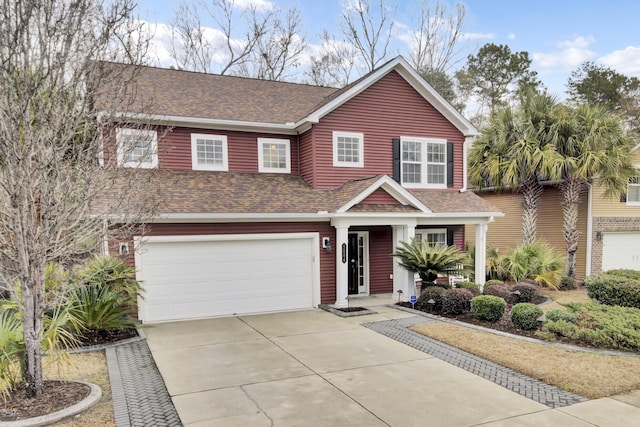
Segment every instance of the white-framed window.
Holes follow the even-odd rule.
[[[443,139],[424,138],[414,137],[401,137],[401,168],[402,184],[406,187],[421,188],[446,188],[447,184],[447,141]]]
[[[200,134],[191,134],[192,170],[199,170],[228,171],[228,156],[227,137],[224,135]]]
[[[284,173],[290,173],[291,169],[290,148],[290,140],[286,139],[258,138],[258,166],[259,172]]]
[[[627,205],[640,206],[640,175],[630,177],[628,186],[626,201]]]
[[[156,130],[124,128],[118,128],[116,131],[117,153],[118,166],[128,167],[151,168],[156,168],[158,165],[157,142],[157,133]]]
[[[416,229],[415,232],[416,239],[419,241],[424,241],[428,243],[432,247],[442,247],[447,246],[447,229]]]
[[[340,167],[364,167],[363,133],[337,132],[333,131],[333,166]]]

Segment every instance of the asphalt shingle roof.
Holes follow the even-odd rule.
[[[296,122],[326,102],[329,96],[339,89],[301,84],[263,80],[239,77],[151,67],[140,67],[135,77],[135,81],[128,89],[129,93],[135,96],[135,102],[129,107],[130,111],[144,111],[169,116],[210,119],[279,124]],[[110,67],[128,67],[125,65],[112,63]]]
[[[377,181],[380,176],[349,181],[339,188],[314,190],[301,177],[294,175],[278,174],[231,173],[225,172],[156,170],[154,179],[159,187],[161,201],[159,209],[160,213],[227,213],[231,214],[280,213],[303,214],[316,213],[322,211],[335,212]],[[410,192],[435,213],[446,213],[497,212],[498,209],[471,192],[462,193],[449,191],[429,190],[415,190]],[[351,208],[348,212],[416,212],[415,208],[399,205],[375,205],[359,204]]]

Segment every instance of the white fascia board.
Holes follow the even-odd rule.
[[[336,211],[336,213],[344,213],[354,206],[364,200],[379,188],[382,188],[386,191],[399,202],[404,205],[410,205],[418,209],[424,213],[431,213],[432,211],[405,189],[389,177],[385,175],[378,180],[347,203]]]
[[[258,221],[263,222],[302,222],[329,221],[331,214],[324,212],[317,213],[256,213],[244,214],[222,213],[160,213],[144,222],[151,223],[171,223],[178,222],[195,223],[218,222],[254,222]],[[123,217],[115,215],[111,215],[109,219],[114,222],[118,222]]]
[[[114,115],[115,118],[126,118],[131,120],[143,122],[146,124],[154,124],[174,126],[194,127],[212,129],[237,130],[269,133],[278,134],[297,135],[299,131],[294,123],[283,123],[285,124],[255,122],[231,120],[212,119],[204,118],[179,116],[146,114],[136,113],[127,113],[121,112]],[[103,118],[106,114],[99,114]]]

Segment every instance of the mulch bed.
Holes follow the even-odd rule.
[[[128,329],[105,330],[97,330],[91,329],[83,332],[83,335],[78,337],[80,341],[80,346],[92,346],[111,343],[125,339],[136,337],[138,336],[137,330],[134,328],[126,328]]]
[[[13,391],[8,400],[3,403],[0,421],[6,421],[19,420],[46,415],[76,404],[89,395],[91,389],[86,385],[74,382],[54,381],[44,381],[44,394],[36,399],[26,397],[26,389],[24,385],[20,385]]]
[[[346,307],[344,308],[335,308],[333,309],[338,310],[344,312],[356,312],[368,310],[370,310],[364,307]]]
[[[438,310],[420,310],[428,313],[457,320],[462,322],[471,324],[522,336],[536,338],[536,330],[528,331],[515,328],[512,322],[511,322],[509,314],[515,302],[511,301],[512,302],[507,302],[507,306],[504,314],[500,320],[494,323],[474,318],[469,311],[459,315],[450,315]],[[546,297],[538,295],[531,302],[535,304],[540,304],[546,301]],[[403,302],[398,304],[409,308],[413,308],[411,303]]]
[[[37,399],[27,398],[24,384],[20,385],[10,394],[8,399],[3,402],[0,414],[0,421],[8,421],[25,419],[49,414],[63,409],[78,403],[90,393],[90,389],[85,385],[73,382],[53,381],[44,381],[45,393]],[[138,336],[137,330],[133,328],[114,330],[89,330],[84,332],[83,336],[78,337],[82,346],[90,346],[113,343],[121,340]]]

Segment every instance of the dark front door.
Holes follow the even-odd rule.
[[[360,276],[361,278],[360,267],[362,263],[362,254],[360,253],[359,236],[357,233],[349,233],[348,238],[348,262],[349,266],[348,287],[348,294],[359,294]]]

